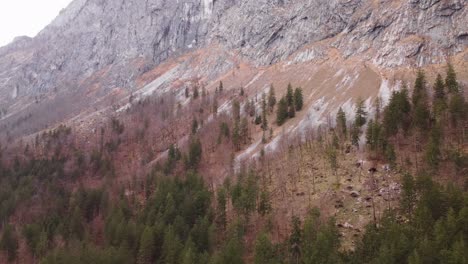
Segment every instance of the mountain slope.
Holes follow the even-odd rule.
[[[465,51],[468,43],[468,16],[465,1],[454,0],[432,1],[360,1],[356,0],[310,1],[240,1],[225,0],[181,1],[142,0],[123,1],[75,0],[34,39],[21,38],[0,50],[0,100],[2,107],[2,122],[4,126],[20,123],[31,114],[35,114],[37,123],[25,129],[28,133],[75,116],[90,107],[102,107],[109,104],[102,101],[110,95],[117,93],[117,98],[106,100],[114,102],[142,88],[151,78],[138,81],[139,77],[165,62],[190,57],[193,52],[203,51],[202,60],[190,63],[193,68],[176,74],[178,79],[200,78],[209,84],[236,68],[240,62],[249,64],[254,68],[278,65],[285,62],[300,64],[314,72],[316,66],[307,62],[322,60],[362,61],[379,69],[393,69],[397,67],[420,66],[442,63],[452,56]],[[47,110],[59,108],[60,112],[48,117]],[[33,102],[42,102],[40,107]],[[466,63],[466,56],[460,60]]]

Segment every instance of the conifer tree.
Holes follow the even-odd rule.
[[[248,143],[249,139],[249,134],[248,121],[246,117],[244,117],[241,119],[240,126],[240,138],[241,138],[243,143],[246,144]]]
[[[223,86],[223,82],[221,81],[220,81],[218,89],[219,93],[222,93],[224,88]]]
[[[5,251],[6,251],[8,257],[8,261],[10,262],[16,259],[17,255],[18,247],[18,240],[13,226],[6,224],[3,229],[3,233],[1,238],[0,241],[0,248]]]
[[[288,107],[286,99],[284,97],[279,101],[277,111],[277,117],[276,121],[279,126],[283,125],[286,120],[287,120],[288,116]]]
[[[291,256],[291,262],[294,263],[299,264],[300,262],[301,257],[302,237],[302,232],[300,219],[296,216],[295,215],[292,219],[292,229],[291,234],[289,240]]]
[[[273,112],[275,106],[277,102],[275,94],[275,92],[273,84],[271,84],[269,92],[268,101],[269,112]]]
[[[193,89],[193,98],[196,99],[199,97],[199,90],[198,86],[195,86]]]
[[[459,93],[460,89],[459,90],[459,85],[457,79],[456,73],[451,63],[448,63],[447,66],[447,73],[445,81],[445,84],[448,90],[448,92],[454,94]]]
[[[430,114],[428,104],[428,98],[426,84],[425,73],[421,70],[419,70],[415,82],[412,99],[413,107],[414,108],[413,113],[413,122],[415,126],[420,129],[420,132],[423,132],[427,130],[429,126],[429,122]]]
[[[441,136],[441,130],[438,125],[436,125],[432,128],[430,138],[428,145],[426,147],[426,151],[425,155],[426,161],[430,168],[434,170],[438,167],[440,160],[441,150],[440,152]]]
[[[268,127],[267,114],[267,106],[266,95],[264,94],[262,94],[262,127],[263,131],[267,131]]]
[[[445,91],[444,92],[445,86],[442,77],[440,74],[438,74],[434,85],[433,107],[433,112],[438,118],[444,112],[447,107],[447,101]]]
[[[303,107],[303,98],[302,89],[300,88],[296,88],[294,94],[294,100],[295,110],[297,111],[301,111]]]
[[[152,228],[148,226],[147,225],[143,232],[140,239],[140,244],[138,252],[138,264],[148,264],[153,263],[153,259],[155,246],[154,235]]]
[[[291,83],[289,83],[287,89],[286,100],[288,108],[289,107],[294,105],[294,94],[293,89]]]
[[[218,225],[224,230],[226,226],[226,207],[227,201],[225,188],[219,188],[217,192],[217,211],[218,215],[217,220]]]
[[[427,104],[428,95],[427,94],[426,80],[425,73],[421,70],[419,70],[415,81],[412,97],[412,105],[415,106],[422,104],[424,105]]]
[[[340,135],[346,138],[347,134],[347,127],[346,122],[347,124],[346,115],[344,111],[343,111],[342,107],[340,107],[337,113],[336,118],[337,129]]]
[[[268,235],[262,232],[258,236],[255,245],[255,250],[254,263],[257,264],[267,264],[265,263],[273,264],[277,263],[275,257],[275,253],[274,248],[272,244]]]
[[[402,210],[408,215],[411,215],[412,212],[416,202],[416,188],[415,183],[413,177],[409,174],[407,173],[403,175],[402,184],[401,206]]]
[[[463,122],[461,121],[466,120],[468,107],[462,94],[460,93],[456,93],[451,96],[451,97],[449,105],[449,113],[450,111],[451,122],[454,127],[458,127],[458,125]]]
[[[366,119],[367,113],[365,110],[364,102],[362,98],[359,98],[357,102],[356,108],[355,125],[359,128],[363,126],[366,122]]]

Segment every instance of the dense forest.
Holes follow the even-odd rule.
[[[356,104],[354,120],[349,120],[342,108],[337,112],[335,126],[313,138],[324,146],[326,158],[333,173],[339,167],[339,155],[364,147],[369,158],[390,164],[393,170],[401,172],[401,190],[398,207],[387,209],[382,217],[372,219],[357,239],[354,250],[343,249],[340,231],[334,217],[325,217],[318,208],[310,207],[305,218],[295,216],[288,220],[288,236],[280,240],[271,236],[275,226],[267,220],[275,209],[261,166],[251,164],[233,171],[223,184],[215,187],[202,176],[208,143],[221,148],[226,144],[236,152],[249,144],[250,126],[259,126],[263,132],[263,142],[271,141],[273,125],[281,126],[303,109],[302,89],[289,86],[285,95],[277,101],[273,85],[268,94],[263,95],[258,105],[246,98],[242,87],[233,103],[231,118],[219,114],[213,138],[206,139],[203,134],[203,115],[217,113],[219,99],[225,92],[221,82],[212,100],[206,100],[207,95],[197,87],[186,91],[186,97],[198,101],[199,115],[192,118],[186,148],[181,148],[173,141],[167,149],[167,158],[154,164],[142,179],[130,179],[128,185],[116,181],[120,172],[116,168],[115,152],[124,146],[126,138],[122,136],[128,128],[122,120],[112,119],[108,131],[100,130],[96,148],[91,151],[82,150],[75,142],[72,129],[62,126],[36,137],[33,144],[21,144],[13,158],[5,142],[0,150],[0,213],[1,227],[0,248],[8,262],[21,261],[20,248],[24,246],[35,263],[204,263],[411,263],[468,263],[468,161],[466,132],[468,107],[453,69],[449,63],[445,78],[438,74],[434,85],[428,85],[424,71],[418,72],[411,95],[407,87],[394,91],[387,106],[382,107],[378,99],[372,115],[367,112],[361,99]],[[93,189],[80,178],[85,174],[98,175],[104,182]],[[259,226],[254,223],[259,217],[267,223]],[[144,132],[135,135],[144,143]],[[362,135],[365,139],[365,146],[359,144]],[[248,241],[253,233],[253,242]]]

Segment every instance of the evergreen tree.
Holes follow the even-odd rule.
[[[300,219],[296,216],[295,215],[292,219],[292,229],[291,234],[289,240],[290,249],[291,257],[291,262],[294,263],[299,264],[300,262],[301,257],[302,239],[302,232]]]
[[[196,118],[193,118],[192,123],[191,130],[191,134],[194,135],[197,133],[198,127],[198,122]]]
[[[240,110],[240,106],[239,102],[235,100],[232,105],[232,114],[234,122],[239,122],[240,120],[240,115],[241,117]]]
[[[425,156],[427,164],[433,169],[435,169],[438,167],[440,160],[441,150],[440,152],[441,136],[441,130],[438,125],[437,125],[432,128],[429,142],[427,146],[426,147],[426,151]]]
[[[220,81],[218,90],[219,90],[220,93],[222,93],[224,88],[223,86],[223,82],[221,81]]]
[[[239,122],[235,122],[234,125],[232,132],[232,142],[236,151],[239,151],[241,146],[241,137],[240,126]]]
[[[366,122],[366,119],[367,113],[365,110],[364,101],[361,99],[363,98],[359,98],[357,102],[356,108],[355,124],[358,128],[362,127]]]
[[[193,98],[196,99],[199,97],[199,90],[198,86],[194,86],[193,91]]]
[[[226,226],[226,212],[227,206],[226,208],[227,201],[225,188],[219,188],[217,192],[217,211],[218,215],[217,220],[219,226],[224,230]]]
[[[153,263],[154,252],[155,248],[155,243],[153,230],[150,226],[146,226],[141,236],[140,240],[140,244],[138,252],[138,264],[148,264]]]
[[[412,105],[415,107],[420,104],[426,105],[428,96],[427,93],[426,80],[424,72],[420,69],[417,74],[417,75],[414,86],[412,98]]]
[[[216,96],[213,101],[212,110],[212,112],[215,116],[218,112],[218,100]]]
[[[173,227],[169,226],[166,230],[164,234],[164,241],[162,246],[161,257],[162,263],[171,264],[177,264],[179,259],[179,254],[183,246],[180,241],[175,232]]]
[[[283,125],[287,119],[288,117],[288,108],[287,101],[284,97],[279,101],[277,111],[277,117],[276,121],[279,126]]]
[[[274,112],[273,111],[277,101],[276,99],[275,92],[273,84],[271,84],[269,92],[268,100],[268,104],[270,112]]]
[[[240,129],[239,127],[240,133],[240,138],[241,138],[243,143],[245,144],[249,143],[249,132],[248,121],[246,117],[243,117],[241,120],[240,125]]]
[[[287,89],[286,99],[287,105],[288,107],[293,106],[294,106],[294,94],[293,89],[291,84],[289,82]]]
[[[300,88],[296,88],[294,94],[294,100],[295,110],[297,111],[301,111],[303,107],[303,98],[302,89]]]
[[[402,210],[409,216],[410,216],[412,212],[416,202],[416,188],[415,183],[413,177],[409,174],[407,173],[403,175],[402,184],[401,205]]]
[[[347,132],[347,124],[346,115],[342,108],[340,107],[337,113],[336,117],[336,121],[337,129],[339,133],[342,137],[346,138]]]
[[[197,169],[202,157],[202,147],[199,138],[192,138],[189,145],[189,150],[188,154],[187,167],[191,169]]]
[[[262,127],[263,131],[267,131],[268,127],[267,114],[267,105],[266,98],[265,94],[262,94]]]
[[[266,264],[266,263],[270,264],[279,263],[276,259],[274,248],[267,234],[266,234],[262,232],[258,236],[255,245],[255,250],[254,263],[257,264]]]
[[[449,105],[449,110],[452,126],[457,127],[464,120],[465,120],[467,116],[467,112],[468,108],[464,98],[460,93],[457,93],[453,95],[452,94]]]
[[[0,248],[5,251],[6,251],[8,257],[8,261],[10,262],[16,259],[17,255],[18,247],[18,239],[13,226],[6,224],[3,229],[3,233],[1,238],[0,241]]]
[[[400,129],[404,131],[408,130],[410,124],[411,118],[410,120],[411,105],[409,101],[408,91],[405,85],[401,91],[394,91],[391,96],[390,101],[384,111],[383,126],[386,136],[391,136],[395,135],[398,131]]]
[[[412,99],[413,106],[414,110],[413,115],[413,122],[415,127],[419,128],[422,133],[427,130],[429,126],[429,122],[430,114],[428,104],[428,98],[426,85],[426,81],[424,72],[420,70],[417,75],[415,82]]]
[[[244,89],[242,86],[240,89],[240,96],[244,96],[245,92],[244,93]]]
[[[441,75],[439,74],[438,73],[434,86],[433,107],[433,111],[436,116],[440,117],[447,107],[447,101],[444,89],[445,89],[443,80]]]
[[[456,94],[460,92],[459,85],[457,79],[456,73],[451,63],[448,63],[447,66],[447,73],[446,77],[445,84],[447,88],[449,93]]]
[[[270,212],[272,208],[269,195],[267,191],[266,192],[265,190],[261,192],[260,197],[258,208],[258,213],[263,216],[264,216]]]
[[[351,128],[351,142],[353,146],[359,147],[359,143],[360,139],[359,139],[361,132],[360,133],[360,128],[358,127],[354,124]]]

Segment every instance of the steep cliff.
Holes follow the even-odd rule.
[[[10,122],[32,107],[53,109],[59,106],[55,121],[79,113],[83,108],[100,104],[100,100],[119,89],[128,94],[141,88],[140,77],[166,62],[201,51],[198,62],[190,62],[182,72],[180,67],[171,80],[181,78],[203,78],[209,84],[244,62],[257,69],[285,63],[304,64],[316,60],[335,60],[335,53],[345,62],[357,59],[382,70],[408,66],[423,66],[445,62],[449,58],[466,51],[468,44],[468,13],[465,0],[383,0],[379,1],[363,0],[194,0],[178,1],[156,0],[75,0],[48,26],[35,39],[19,38],[9,45],[0,49],[0,100],[3,119]],[[145,78],[146,83],[153,80]]]

